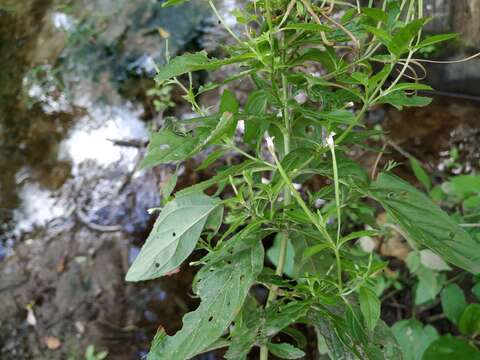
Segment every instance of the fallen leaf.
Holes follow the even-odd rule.
[[[60,348],[61,344],[60,340],[56,337],[50,336],[48,336],[44,338],[44,341],[47,347],[51,350],[55,350],[59,348]]]

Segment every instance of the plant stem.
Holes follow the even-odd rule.
[[[290,151],[290,132],[291,128],[290,121],[290,112],[288,108],[288,101],[290,94],[288,82],[285,74],[281,73],[282,87],[282,109],[283,121],[285,129],[283,136],[284,149],[283,154],[284,158]],[[287,231],[283,231],[281,240],[279,256],[276,269],[276,275],[282,276],[284,270],[289,236]],[[289,187],[285,184],[284,193],[284,206],[287,207],[291,202],[291,192]],[[267,300],[266,306],[268,307],[276,298],[278,288],[274,286],[270,291]],[[268,349],[264,344],[260,349],[260,360],[268,360]],[[266,0],[267,14],[267,20],[271,31],[272,28],[270,2]],[[285,61],[285,51],[284,46],[285,44],[284,35],[281,39],[282,56],[281,56],[283,64]],[[274,64],[272,61],[272,80],[274,76]],[[271,40],[271,45],[272,53],[274,50],[273,43]]]

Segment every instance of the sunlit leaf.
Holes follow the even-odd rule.
[[[172,336],[167,336],[156,342],[152,347],[147,359],[152,360],[174,359],[183,360],[189,359],[200,353],[219,338],[240,311],[246,297],[257,276],[263,267],[263,248],[261,243],[256,236],[238,239],[232,247],[226,247],[201,269],[197,277],[195,289],[201,300],[200,307],[184,316],[182,329]]]
[[[200,193],[183,196],[178,196],[166,205],[157,219],[153,228],[150,234],[134,262],[131,266],[126,276],[126,281],[139,281],[153,279],[165,275],[179,267],[184,260],[189,256],[194,249],[210,214],[214,211],[216,207],[220,206],[216,200]]]

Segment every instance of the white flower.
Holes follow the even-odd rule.
[[[274,143],[273,141],[274,137],[270,137],[267,133],[266,137],[266,141],[268,150],[273,154],[275,151]]]
[[[336,135],[335,132],[330,132],[326,140],[327,144],[331,147],[334,147],[334,136]]]
[[[303,91],[302,91],[297,94],[296,94],[294,98],[297,103],[301,105],[305,103],[307,100],[307,94]]]

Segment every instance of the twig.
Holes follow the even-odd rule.
[[[106,139],[109,141],[113,143],[114,145],[119,146],[130,147],[139,148],[143,148],[146,146],[146,142],[142,140],[136,139],[131,139],[127,140],[121,139]]]
[[[92,230],[102,232],[118,232],[122,230],[122,227],[119,225],[102,225],[93,223],[89,220],[87,215],[79,208],[77,208],[75,212],[75,213],[80,221],[86,226]]]
[[[377,169],[382,156],[383,156],[385,150],[387,145],[385,142],[382,148],[382,149],[376,158],[376,159],[371,172],[371,179],[374,180],[375,180],[377,172]]]

